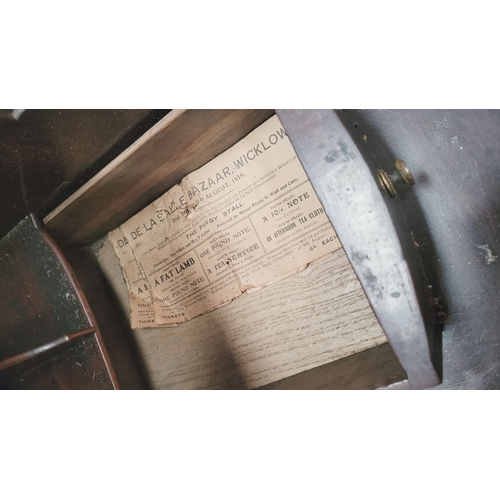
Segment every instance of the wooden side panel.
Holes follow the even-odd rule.
[[[47,227],[57,237],[80,245],[92,243],[117,227],[180,181],[184,176],[200,167],[230,147],[275,113],[271,110],[175,110],[170,113],[67,200],[43,220]]]
[[[309,178],[369,299],[371,305],[398,358],[407,372],[410,385],[415,389],[430,387],[440,383],[439,375],[433,365],[428,337],[432,335],[434,311],[426,279],[400,205],[385,192],[376,181],[372,172],[379,166],[373,157],[365,159],[337,115],[332,110],[278,110],[278,115]]]
[[[406,374],[389,344],[386,343],[341,359],[295,375],[265,386],[261,389],[290,390],[316,390],[325,389],[336,390],[340,389],[352,390],[376,389],[400,382],[406,378]]]

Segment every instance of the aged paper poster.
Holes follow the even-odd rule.
[[[242,294],[255,291],[302,270],[312,262],[328,255],[341,246],[278,118],[274,116],[228,150],[185,178],[157,200],[108,235],[119,259],[129,291],[131,323],[133,328],[172,326],[224,305]]]

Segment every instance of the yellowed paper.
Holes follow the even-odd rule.
[[[109,235],[120,262],[129,291],[131,323],[133,328],[172,326],[224,305],[244,293],[257,290],[298,272],[317,259],[327,256],[340,247],[337,237],[278,119],[275,115],[234,146],[198,170],[188,175],[177,185]]]

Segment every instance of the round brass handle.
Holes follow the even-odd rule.
[[[395,188],[395,184],[400,183],[404,183],[408,185],[414,185],[415,181],[413,176],[403,160],[399,159],[395,161],[396,170],[392,174],[388,174],[384,170],[378,169],[378,176],[380,185],[393,197],[398,196]]]

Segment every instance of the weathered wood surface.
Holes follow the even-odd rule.
[[[256,293],[241,297],[227,305],[173,328],[135,329],[132,333],[152,387],[159,389],[224,389],[257,388],[317,367],[387,342],[343,250],[338,250],[332,257],[315,264],[298,274]],[[125,315],[128,319],[128,293],[117,258],[108,240],[104,239],[92,246],[98,260]]]
[[[43,220],[46,226],[61,241],[66,240],[80,245],[92,243],[117,227],[180,181],[189,173],[202,166],[232,146],[273,114],[274,110],[174,110],[167,115]]]
[[[337,114],[331,110],[277,110],[278,116],[339,238],[380,322],[407,374],[410,385],[416,389],[431,387],[440,383],[439,375],[432,361],[432,351],[429,339],[433,339],[434,327],[434,309],[425,274],[401,207],[376,181],[373,174],[381,164],[379,158],[386,159],[386,155],[373,151],[373,156],[363,155]]]
[[[500,257],[500,194],[500,110],[364,110],[350,113],[358,128],[352,127],[361,137],[366,134],[369,144],[376,137],[391,151],[393,158],[404,158],[417,182],[412,189],[400,190],[398,196],[409,223],[409,229],[418,243],[421,256],[434,296],[440,298],[440,304],[449,316],[444,327],[442,342],[443,382],[438,389],[500,389]]]
[[[354,390],[375,389],[398,386],[406,375],[391,347],[387,342],[376,347],[362,351],[335,361],[278,381],[262,388],[262,389],[285,390],[334,390],[339,389]]]

